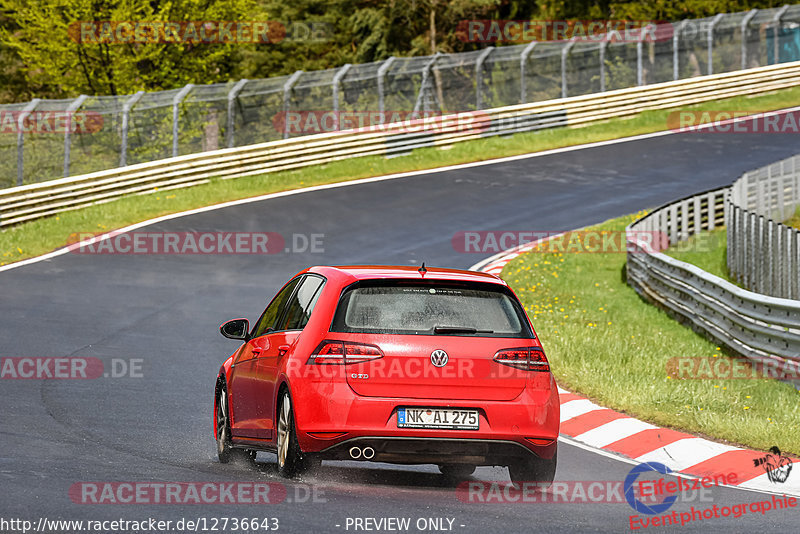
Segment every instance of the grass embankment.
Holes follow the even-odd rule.
[[[23,224],[0,232],[0,265],[39,255],[63,246],[72,233],[99,232],[118,228],[154,217],[227,201],[309,186],[484,160],[665,130],[670,110],[646,111],[630,118],[614,119],[578,128],[564,128],[517,134],[510,137],[494,137],[456,144],[451,149],[426,148],[418,149],[405,156],[388,159],[382,156],[358,158],[309,168],[230,180],[212,179],[211,183],[186,189],[161,192],[156,190],[150,195],[135,196]],[[734,109],[744,111],[775,110],[800,105],[800,86],[754,97],[740,97],[682,108],[689,110]]]
[[[773,380],[757,379],[720,380],[698,379],[679,380],[667,377],[668,360],[677,356],[729,358],[723,350],[643,300],[624,280],[625,253],[550,253],[532,252],[520,256],[506,266],[502,275],[512,286],[523,302],[540,336],[556,377],[565,388],[585,395],[601,404],[655,424],[763,450],[775,445],[788,452],[800,454],[797,430],[800,426],[799,393],[791,385]],[[609,221],[588,230],[621,231],[642,213]]]
[[[687,240],[676,244],[667,249],[664,253],[678,260],[692,264],[712,274],[732,283],[736,283],[730,276],[727,267],[727,236],[725,227],[708,231],[704,231],[691,237]]]
[[[800,206],[796,211],[794,215],[783,223],[788,226],[800,230]]]

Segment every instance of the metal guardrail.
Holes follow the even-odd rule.
[[[166,158],[340,129],[338,113],[411,112],[451,113],[543,101],[800,60],[800,5],[796,4],[656,25],[653,41],[626,41],[619,38],[559,41],[532,41],[524,44],[492,47],[461,53],[416,57],[391,57],[383,61],[308,72],[298,71],[290,75],[217,84],[191,84],[166,91],[109,96],[86,96],[62,100],[38,100],[0,106],[0,189]],[[289,115],[296,119],[311,111],[331,115],[330,126],[319,128],[289,127]],[[51,121],[58,122],[59,116],[78,129],[47,127]],[[25,127],[26,122],[38,123],[43,127]]]
[[[700,232],[724,225],[731,206],[729,201],[731,186],[694,195],[665,205],[628,226],[628,250],[626,271],[628,283],[643,297],[660,306],[701,332],[738,353],[755,361],[776,363],[800,370],[800,301],[772,297],[742,289],[697,267],[652,250],[649,244],[637,238],[636,232],[665,232],[671,245]]]
[[[452,115],[386,125],[367,131],[347,130],[183,156],[18,187],[0,190],[0,228],[134,194],[143,194],[206,183],[212,178],[228,179],[298,168],[355,157],[400,154],[419,147],[444,146],[488,136],[505,135],[547,128],[582,125],[611,118],[629,116],[648,110],[665,109],[737,96],[763,93],[800,84],[800,61],[777,65],[582,96]]]
[[[728,234],[727,261],[728,270],[740,284],[756,292],[778,297],[800,300],[800,231],[780,223],[793,215],[800,204],[800,154],[744,174],[732,185],[728,203],[726,223]]]

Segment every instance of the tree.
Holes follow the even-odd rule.
[[[39,89],[37,96],[74,96],[80,93],[110,95],[127,94],[140,90],[171,89],[190,82],[203,83],[226,81],[231,68],[233,44],[156,42],[102,42],[100,30],[94,33],[98,42],[87,39],[76,24],[81,21],[225,21],[244,19],[253,8],[253,0],[177,0],[165,3],[118,0],[0,0],[0,7],[7,22],[0,30],[0,40],[7,50],[12,50],[24,65],[22,69],[28,84]]]

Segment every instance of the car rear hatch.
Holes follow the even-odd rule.
[[[521,305],[505,285],[482,282],[458,282],[446,280],[406,280],[382,279],[361,281],[347,288],[340,299],[330,330],[330,336],[343,342],[343,346],[324,349],[346,352],[346,380],[354,392],[362,396],[467,400],[512,400],[524,390],[530,369],[527,365],[528,352],[510,355],[525,359],[508,363],[508,350],[538,346]],[[358,353],[371,353],[362,359]]]
[[[346,375],[347,382],[355,393],[363,396],[381,397],[503,401],[515,399],[526,387],[527,371],[499,364],[492,359],[500,350],[525,345],[520,339],[491,338],[468,338],[452,336],[431,336],[409,335],[387,336],[367,336],[359,335],[351,340],[372,344],[378,347],[385,356],[375,360],[348,365]]]

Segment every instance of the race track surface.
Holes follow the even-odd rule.
[[[288,483],[276,475],[274,455],[260,453],[258,469],[217,463],[211,417],[214,380],[221,363],[238,345],[219,336],[218,324],[234,316],[256,319],[268,300],[285,281],[309,264],[407,264],[467,268],[488,255],[457,253],[450,240],[456,232],[466,230],[568,230],[658,205],[695,192],[731,183],[742,172],[797,153],[797,137],[789,135],[682,134],[633,141],[539,157],[293,195],[184,217],[147,227],[147,231],[269,231],[284,234],[324,234],[324,253],[257,255],[67,255],[0,273],[0,315],[2,319],[2,357],[82,356],[99,358],[109,371],[113,359],[142,359],[141,377],[101,378],[93,380],[0,380],[2,399],[0,435],[0,516],[4,519],[114,519],[279,518],[281,532],[354,532],[346,518],[408,517],[414,533],[419,518],[450,518],[455,532],[625,532],[633,510],[626,502],[589,504],[507,503],[486,504],[463,502],[434,466],[408,467],[381,464],[325,463],[319,471]],[[286,484],[287,499],[276,505],[75,504],[69,496],[70,487],[79,482],[128,482],[255,481]],[[561,443],[557,479],[564,481],[622,481],[631,469],[630,464]],[[690,523],[680,531],[791,532],[797,527],[796,509]],[[713,488],[710,501],[677,503],[674,510],[752,502],[769,496],[737,489]],[[479,468],[471,480],[508,482],[504,468]],[[540,332],[546,349],[547,332]]]

